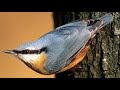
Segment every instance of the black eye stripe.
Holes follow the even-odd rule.
[[[45,52],[47,52],[47,48],[43,48],[39,50],[27,50],[29,49],[18,51],[19,50],[14,50],[12,51],[18,54],[39,54],[44,51]]]
[[[38,54],[42,52],[39,50],[21,50],[23,51],[14,50],[15,53],[20,54]]]

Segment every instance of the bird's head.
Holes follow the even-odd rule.
[[[42,47],[42,46],[38,48],[36,47],[34,43],[30,42],[32,43],[25,43],[17,47],[16,49],[12,50],[6,50],[3,52],[14,55],[16,57],[22,61],[26,64],[28,65],[26,66],[28,66],[34,70],[40,73],[46,73],[43,69],[43,65],[45,61],[46,57],[47,48],[46,47]]]

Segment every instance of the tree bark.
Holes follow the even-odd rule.
[[[114,18],[113,22],[102,29],[96,36],[91,43],[90,48],[87,54],[82,62],[81,62],[77,65],[71,69],[61,73],[57,74],[56,73],[56,78],[120,78],[120,12],[109,12],[113,14]],[[53,15],[54,22],[54,26],[55,28],[71,21],[79,19],[81,20],[84,19],[88,19],[95,18],[99,17],[103,15],[108,12],[54,12]]]

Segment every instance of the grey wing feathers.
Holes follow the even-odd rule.
[[[87,29],[86,31],[87,27],[86,29],[79,30],[77,31],[76,29],[76,32],[68,37],[68,38],[65,39],[65,44],[64,49],[61,54],[60,54],[56,63],[60,63],[61,61],[61,65],[62,63],[64,67],[65,66],[70,62],[71,62],[70,56],[71,57],[79,50],[87,43],[90,38],[90,33]]]
[[[56,60],[54,60],[50,63],[53,63],[52,66],[49,65],[45,65],[49,67],[47,68],[46,69],[50,72],[48,73],[53,73],[58,71],[67,65],[71,60],[69,58],[72,56],[81,48],[87,43],[90,38],[90,34],[91,35],[89,31],[86,26],[87,26],[86,23],[81,21],[80,23],[80,21],[78,22],[72,23],[62,26],[58,28],[54,31],[51,33],[55,36],[61,37],[63,39],[61,43],[60,41],[59,44],[56,44],[52,47],[55,47],[55,45],[61,46],[59,45],[63,44],[63,47],[59,47],[58,49],[60,52],[60,48],[64,49],[59,53],[56,54],[60,54],[57,57],[55,56],[52,57],[56,57]],[[48,64],[51,62],[49,60],[49,63]]]

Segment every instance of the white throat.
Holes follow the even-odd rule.
[[[26,62],[32,61],[33,60],[37,60],[39,56],[39,54],[18,54],[18,56],[16,56]],[[35,48],[31,46],[24,49],[35,50]]]
[[[19,54],[18,57],[24,61],[27,62],[29,62],[33,60],[37,60],[39,58],[39,54]]]

